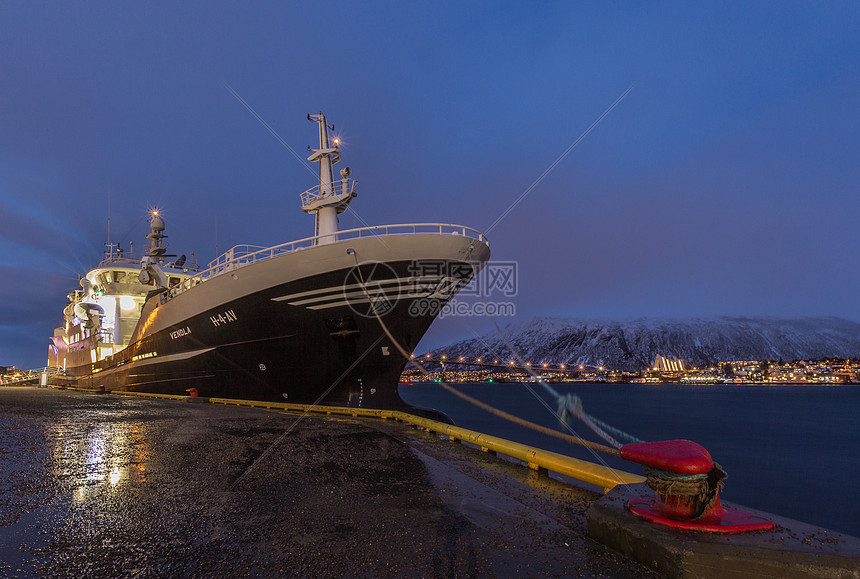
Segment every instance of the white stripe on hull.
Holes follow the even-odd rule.
[[[321,289],[301,292],[272,298],[272,301],[282,301],[293,300],[310,296],[316,296],[324,294],[340,294],[349,290],[368,288],[382,288],[383,286],[398,285],[406,285],[415,284],[419,282],[437,282],[441,280],[442,276],[414,276],[407,278],[398,278],[389,280],[369,281],[365,284],[358,283],[339,286],[335,286]],[[309,303],[313,300],[308,300],[304,301],[293,301],[287,302],[293,305],[300,305],[304,303]],[[359,296],[364,292],[359,292]]]

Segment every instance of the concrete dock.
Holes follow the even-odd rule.
[[[602,494],[568,484],[505,460],[389,420],[331,416],[35,388],[0,388],[0,577],[168,577],[286,576],[305,577],[555,576],[590,577],[657,577],[653,572],[586,537],[586,511]]]

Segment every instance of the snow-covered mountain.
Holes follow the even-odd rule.
[[[524,360],[537,364],[545,362],[554,363],[601,365],[620,370],[637,371],[652,364],[657,354],[672,358],[680,358],[688,365],[697,365],[726,360],[788,360],[860,356],[860,324],[834,317],[790,319],[722,317],[707,319],[665,320],[647,318],[625,321],[538,318],[501,328],[505,338]],[[510,359],[511,351],[496,331],[484,336],[455,343],[434,351],[451,357],[457,356]]]

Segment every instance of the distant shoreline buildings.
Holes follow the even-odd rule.
[[[533,364],[528,361],[467,359],[463,357],[432,356],[428,355],[413,359],[423,367],[423,372],[409,363],[401,376],[401,383],[440,382],[527,382],[539,379],[551,382],[663,383],[682,384],[860,384],[860,358],[840,359],[777,361],[736,360],[719,362],[713,365],[687,367],[682,360],[657,355],[652,366],[637,373],[622,371],[604,367],[544,362]]]

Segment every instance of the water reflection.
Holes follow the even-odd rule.
[[[82,503],[95,492],[113,492],[127,485],[143,481],[152,456],[148,425],[142,422],[123,422],[111,423],[99,422],[90,426],[70,418],[54,424],[57,433],[54,454],[55,471],[58,476],[67,480],[72,491],[72,499],[75,504]]]
[[[90,432],[89,437],[86,462],[87,462],[86,474],[87,482],[91,484],[99,481],[103,479],[103,475],[101,467],[104,461],[104,457],[106,441],[110,434],[106,432],[108,427],[104,426],[96,431]]]

